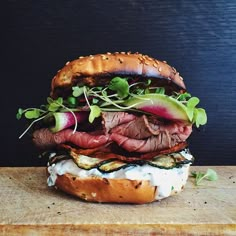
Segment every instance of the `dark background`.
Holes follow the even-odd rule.
[[[192,152],[196,158],[195,165],[236,165],[236,159],[236,65],[236,1],[207,1],[203,0],[175,1],[158,1],[154,0],[146,1],[131,0],[111,1],[106,0],[100,1],[93,0],[85,1],[32,1],[13,1],[8,0],[1,3],[1,106],[1,149],[0,166],[25,166],[44,165],[46,160],[38,159],[35,149],[27,136],[19,141],[18,137],[24,129],[26,124],[23,120],[17,122],[15,115],[18,107],[36,107],[45,102],[50,90],[50,81],[55,74],[68,60],[72,60],[82,55],[119,51],[138,51],[161,60],[165,60],[180,71],[191,94],[199,97],[201,101],[200,105],[206,109],[208,116],[208,124],[199,132],[195,130],[190,139]]]

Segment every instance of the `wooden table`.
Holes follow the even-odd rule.
[[[184,191],[180,194],[155,203],[141,205],[119,204],[100,204],[83,202],[75,198],[58,191],[53,188],[48,188],[46,184],[45,169],[41,167],[19,168],[8,168],[4,167],[0,168],[0,235],[79,235],[161,235],[236,235],[236,166],[230,166],[218,167],[214,166],[213,169],[217,171],[219,178],[217,182],[204,181],[201,186],[195,186],[192,178],[190,178]],[[192,170],[203,171],[209,167],[192,167]]]

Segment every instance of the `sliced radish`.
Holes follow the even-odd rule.
[[[84,111],[80,111],[82,112],[75,112],[74,115],[70,112],[57,112],[53,113],[54,121],[55,121],[55,125],[52,127],[50,127],[50,130],[53,132],[57,132],[61,130],[65,129],[72,126],[76,123],[76,121],[77,119],[77,123],[80,123],[88,119],[88,117],[89,113]],[[75,118],[74,116],[75,114]],[[75,119],[76,116],[76,120]]]
[[[124,105],[129,107],[133,107],[139,110],[141,110],[149,113],[154,114],[160,117],[171,120],[179,120],[190,121],[186,111],[186,107],[180,102],[173,98],[166,95],[160,94],[148,94],[144,95],[140,95],[132,98],[126,101],[125,101]]]

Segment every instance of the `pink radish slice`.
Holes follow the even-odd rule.
[[[186,107],[180,102],[173,98],[166,95],[160,94],[148,94],[144,95],[140,95],[132,98],[126,101],[125,101],[124,105],[138,109],[158,116],[161,117],[171,120],[177,120],[190,121],[186,111]]]
[[[55,122],[55,124],[52,128],[51,126],[50,129],[52,132],[57,132],[72,126],[75,125],[77,119],[77,122],[78,124],[83,122],[84,121],[88,119],[88,117],[89,113],[84,111],[80,111],[82,112],[75,112],[74,115],[70,112],[57,112],[53,114]],[[74,116],[75,114],[75,118]],[[75,119],[76,116],[76,120]]]

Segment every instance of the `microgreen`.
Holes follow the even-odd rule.
[[[99,99],[95,98],[92,99],[92,104],[97,104],[99,101]]]
[[[151,94],[161,94],[165,95],[166,92],[164,87],[151,87],[152,80],[148,79],[145,81],[133,82],[135,83],[130,82],[128,78],[114,77],[108,85],[90,88],[86,86],[76,86],[72,87],[71,95],[64,100],[61,96],[56,99],[47,98],[47,105],[41,105],[40,108],[31,108],[25,109],[19,108],[15,118],[21,119],[23,115],[28,119],[33,120],[27,130],[36,122],[43,119],[47,116],[52,115],[56,112],[61,112],[70,111],[75,120],[74,133],[77,127],[77,120],[74,111],[78,111],[82,108],[78,106],[81,105],[86,109],[90,108],[89,122],[93,122],[95,118],[99,117],[102,111],[110,111],[131,110],[138,104],[133,104],[129,106],[125,105],[128,100],[133,98],[146,99],[141,97],[142,95]],[[184,92],[186,93],[176,93],[171,95],[173,99],[185,106],[185,110],[189,120],[192,124],[195,123],[197,127],[206,124],[207,120],[207,117],[204,109],[195,107],[199,104],[199,99],[195,97],[191,97],[191,94]],[[78,104],[82,100],[84,100],[86,104]]]
[[[145,89],[141,88],[137,88],[135,91],[135,92],[137,95],[141,95],[145,93]]]
[[[28,119],[35,119],[40,117],[41,115],[46,113],[46,111],[42,109],[34,108],[29,108],[25,109],[19,108],[17,113],[16,116],[16,117],[18,120],[22,118],[22,114],[23,115]]]
[[[187,107],[192,107],[192,108],[196,107],[196,105],[200,102],[198,98],[196,97],[191,97],[187,102]]]
[[[50,97],[48,97],[47,100],[49,106],[48,107],[48,111],[54,112],[58,110],[63,104],[63,98],[59,97],[55,100],[54,100]]]
[[[198,185],[200,184],[203,179],[206,179],[210,181],[216,181],[218,179],[218,175],[217,174],[213,169],[209,168],[208,168],[206,172],[202,172],[198,171],[200,172],[195,171],[191,172],[191,175],[194,179],[195,177],[195,184]]]
[[[192,97],[187,101],[186,106],[186,110],[188,117],[191,122],[196,124],[196,127],[198,127],[207,123],[207,116],[205,110],[201,108],[196,108],[196,104],[197,106],[200,101],[197,97],[196,97]]]
[[[141,95],[150,93],[150,92],[149,88],[148,88],[151,83],[151,79],[149,79],[146,81],[138,82],[130,84],[129,87],[131,97],[133,95]]]
[[[110,82],[110,84],[108,86],[109,89],[113,91],[116,91],[119,97],[122,99],[128,96],[129,94],[129,85],[126,79],[125,79],[118,77],[114,77]]]
[[[196,123],[196,127],[200,127],[198,126],[203,125],[207,123],[207,116],[205,110],[201,108],[196,108],[194,111],[193,123],[194,122]]]
[[[91,106],[90,107],[89,122],[92,123],[93,123],[94,119],[100,116],[101,112],[100,106],[99,108],[97,105],[93,105]]]
[[[72,94],[74,97],[78,97],[82,95],[84,92],[84,91],[83,87],[76,86],[72,87],[73,92],[72,93]]]
[[[151,83],[151,79],[148,79],[146,83],[146,86],[149,86]]]
[[[179,94],[177,92],[177,96],[176,99],[180,101],[185,101],[192,96],[191,95],[191,94],[186,92],[185,93]]]
[[[66,101],[66,102],[70,108],[76,108],[78,104],[78,102],[76,98],[77,97],[71,96],[69,96]]]
[[[156,89],[155,93],[160,94],[165,94],[165,88],[161,87],[160,87],[156,88]]]
[[[17,113],[16,116],[16,117],[18,120],[21,119],[22,116],[24,112],[25,111],[21,108],[19,108]]]
[[[34,110],[30,110],[26,112],[25,113],[25,117],[28,119],[34,119],[40,117],[40,110],[38,109],[32,109]]]
[[[37,119],[36,119],[32,122],[30,124],[27,128],[19,137],[20,140],[28,131],[34,124],[43,119],[46,118],[47,115],[45,115],[41,117]]]
[[[37,122],[49,116],[53,113],[61,110],[62,108],[72,113],[73,116],[75,120],[75,125],[73,133],[74,131],[75,133],[77,126],[77,120],[75,115],[73,111],[69,108],[63,104],[64,102],[62,97],[59,97],[55,100],[54,100],[50,97],[48,97],[47,100],[48,105],[42,105],[40,106],[45,108],[45,110],[36,108],[29,108],[24,110],[21,108],[19,108],[17,113],[16,116],[17,119],[21,119],[23,114],[24,114],[27,119],[34,119],[27,128],[20,136],[19,139],[23,137],[26,132]]]

